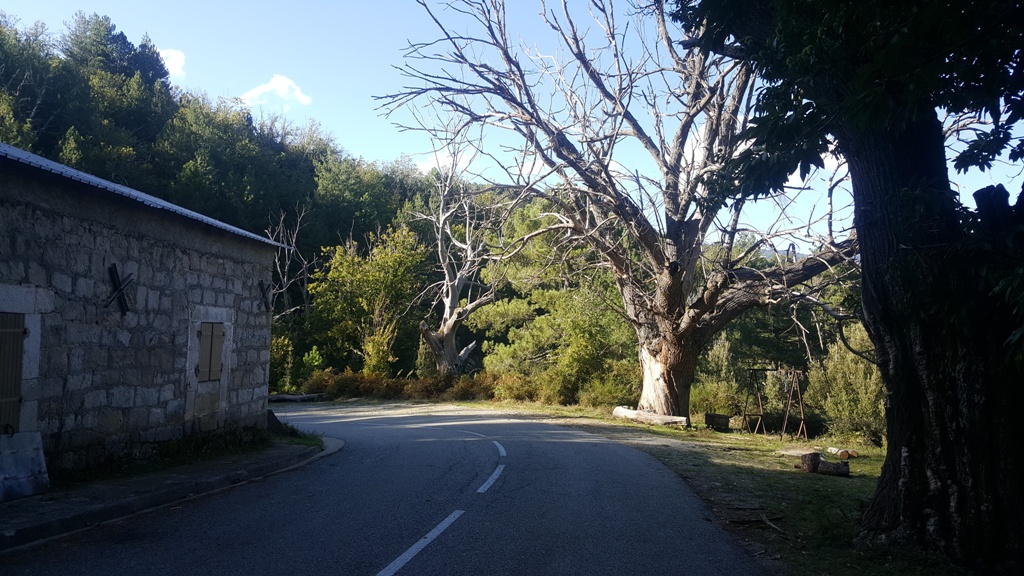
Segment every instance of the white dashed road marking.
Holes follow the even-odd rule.
[[[500,475],[505,467],[506,465],[502,464],[497,466],[495,470],[485,483],[477,490],[477,493],[485,493],[497,479]]]
[[[464,510],[456,510],[409,549],[390,564],[377,574],[377,576],[392,576],[395,574],[418,553],[435,539],[457,519],[463,514]]]

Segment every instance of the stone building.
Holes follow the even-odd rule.
[[[39,437],[50,473],[97,467],[111,461],[150,456],[158,443],[198,433],[228,432],[266,425],[270,336],[267,294],[277,243],[120,185],[84,173],[0,143],[0,431]]]

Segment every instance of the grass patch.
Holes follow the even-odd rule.
[[[298,445],[323,449],[324,444],[322,435],[304,432],[289,424],[282,424],[284,430],[276,431],[269,436],[276,441],[294,445]]]
[[[50,473],[50,485],[54,490],[92,482],[158,472],[179,466],[262,450],[274,445],[275,436],[257,428],[245,428],[222,434],[198,434],[146,446],[146,452],[137,454],[135,459],[110,460],[97,467],[83,470]]]
[[[132,460],[127,459],[110,461],[101,467],[71,472],[64,472],[50,475],[50,485],[52,489],[61,489],[92,482],[135,476],[164,471],[180,466],[265,450],[278,443],[284,443],[312,447],[323,448],[323,440],[320,435],[303,432],[286,423],[283,428],[272,432],[262,429],[248,428],[220,434],[200,434],[153,445],[149,457]]]

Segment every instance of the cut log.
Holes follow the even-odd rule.
[[[841,459],[855,458],[859,456],[858,452],[855,450],[842,449],[833,447],[830,447],[827,449],[830,454],[835,454]]]
[[[269,402],[303,402],[316,401],[322,398],[325,394],[320,393],[316,394],[270,394],[267,398]]]
[[[816,451],[812,453],[808,453],[801,455],[800,469],[804,472],[813,473],[817,472],[819,466],[822,460],[822,455]]]
[[[661,415],[649,412],[633,410],[622,406],[617,406],[613,411],[612,415],[615,417],[644,423],[667,426],[668,425],[689,426],[689,418],[686,417]]]
[[[825,475],[846,477],[850,477],[849,463],[846,459],[837,463],[833,463],[823,460],[818,465],[816,473]]]
[[[849,477],[849,463],[846,459],[838,463],[833,463],[826,460],[821,453],[815,452],[801,455],[801,462],[799,467],[802,471],[812,473],[835,476]]]

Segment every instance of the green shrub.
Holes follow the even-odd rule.
[[[494,384],[492,380],[481,373],[473,376],[462,375],[455,383],[441,394],[441,398],[445,400],[455,401],[478,400],[491,400],[494,396]]]
[[[828,355],[821,365],[813,368],[809,375],[810,384],[805,399],[807,403],[822,410],[826,416],[830,432],[839,435],[853,435],[879,445],[886,434],[885,413],[885,389],[877,366],[850,351],[840,341],[829,346]],[[872,345],[863,327],[858,324],[847,328],[848,341],[855,350],[870,350]]]
[[[313,372],[322,368],[324,364],[324,361],[322,356],[316,345],[313,345],[311,349],[302,357],[302,367],[300,373],[300,379],[303,380],[308,379]]]
[[[341,373],[331,367],[324,369],[318,369],[313,371],[303,384],[302,393],[321,393],[330,398],[359,396],[359,376],[347,368]]]
[[[510,372],[499,374],[494,380],[494,399],[502,401],[532,401],[537,399],[538,391],[536,386],[530,378],[521,374]]]
[[[690,411],[694,414],[714,413],[718,414],[737,415],[742,413],[745,396],[739,392],[737,385],[734,381],[699,380],[691,387],[690,406]]]
[[[695,374],[694,382],[691,387],[690,410],[693,414],[711,413],[733,415],[742,413],[744,396],[737,381],[734,353],[727,332],[721,332],[702,357]]]
[[[331,367],[326,369],[314,369],[302,384],[301,390],[303,393],[312,394],[322,393],[334,396],[334,392],[338,387],[339,374]]]
[[[398,334],[398,317],[388,311],[383,302],[379,301],[376,307],[373,319],[363,327],[359,354],[363,359],[363,373],[372,378],[387,378],[391,373],[391,364],[397,360],[393,353],[394,343]]]
[[[271,393],[278,392],[283,393],[292,392],[296,389],[292,376],[294,360],[294,347],[290,338],[286,336],[273,336],[271,342],[271,351],[269,373],[269,389]]]
[[[439,375],[433,353],[425,340],[421,337],[419,340],[419,347],[417,353],[415,372],[418,377],[422,379],[428,379],[438,377]]]
[[[541,403],[553,405],[569,405],[577,403],[580,386],[580,374],[572,369],[574,367],[559,364],[532,377],[536,391],[535,399]]]
[[[419,378],[417,379],[408,379],[403,386],[403,397],[413,399],[434,399],[439,397],[449,385],[441,378]]]
[[[357,375],[359,395],[384,399],[395,399],[402,398],[405,386],[404,380],[390,378],[364,373]]]
[[[585,384],[579,391],[579,401],[581,405],[593,407],[614,406],[636,406],[639,400],[642,383],[642,376],[638,365],[634,362],[619,361],[608,363],[604,372],[596,379]]]

